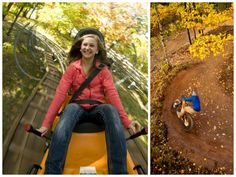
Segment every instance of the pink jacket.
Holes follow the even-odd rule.
[[[99,101],[103,103],[106,103],[105,96],[108,98],[109,103],[115,107],[119,113],[122,124],[127,129],[130,124],[132,120],[129,120],[120,100],[119,96],[114,84],[111,73],[107,67],[104,67],[98,74],[90,83],[88,87],[84,89],[78,98],[82,100],[85,99],[91,99]],[[57,87],[55,95],[42,124],[42,126],[49,128],[52,124],[57,114],[65,99],[70,88],[72,88],[73,93],[76,91],[86,78],[86,76],[80,64],[82,60],[77,60],[69,65],[62,77]],[[94,105],[87,104],[80,105],[85,109],[90,109]],[[96,66],[100,65],[97,61]]]

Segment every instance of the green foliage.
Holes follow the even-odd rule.
[[[217,35],[214,35],[212,34],[198,37],[194,42],[189,48],[190,53],[193,57],[197,57],[201,59],[203,59],[212,54],[215,56],[219,54],[224,52],[224,46],[226,42],[226,41],[233,40],[233,36],[229,34],[228,35],[219,33],[221,34]]]
[[[147,61],[143,61],[137,60],[140,61],[141,64],[139,65],[138,69],[143,73],[147,75],[148,75],[148,62]],[[145,60],[147,60],[146,57]]]
[[[2,3],[2,8],[3,14],[6,14],[7,12],[7,3]]]
[[[126,112],[127,112],[129,118],[133,120],[137,120],[143,127],[146,127],[148,124],[148,113],[140,107],[139,103],[136,98],[132,95],[131,91],[126,90],[122,87],[119,87],[118,91],[124,107]],[[145,141],[147,144],[147,136],[145,136]]]
[[[5,22],[3,25],[3,41],[5,41],[3,44],[3,103],[3,138],[5,138],[12,124],[17,116],[22,110],[27,99],[30,95],[32,91],[38,83],[38,81],[33,80],[28,77],[22,73],[16,65],[14,59],[13,50],[13,46],[17,30],[19,30],[18,28],[13,30],[11,36],[6,36],[6,32],[9,27],[9,24]],[[44,75],[44,70],[38,69],[43,67],[43,63],[39,60],[41,56],[39,53],[36,53],[36,59],[32,58],[32,57],[26,44],[28,43],[28,38],[27,34],[22,34],[18,44],[17,50],[17,54],[18,60],[20,64],[27,72],[36,77],[40,78]]]
[[[3,45],[3,53],[13,53],[13,45],[12,44],[8,42],[4,42]]]

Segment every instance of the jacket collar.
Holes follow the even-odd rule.
[[[81,59],[80,59],[78,61],[77,59],[74,63],[73,61],[73,64],[77,69],[82,69],[81,63]],[[99,66],[101,62],[97,60],[96,61],[95,66],[98,67]]]

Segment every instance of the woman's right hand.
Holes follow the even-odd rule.
[[[43,126],[38,129],[35,129],[41,133],[41,136],[43,136],[47,133],[48,129],[47,127],[43,127]]]
[[[138,121],[132,121],[128,127],[129,130],[130,128],[133,132],[132,133],[134,134],[140,131],[141,130],[141,126]]]

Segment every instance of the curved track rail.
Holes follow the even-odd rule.
[[[13,123],[7,137],[4,141],[3,156],[4,163],[3,166],[3,174],[25,174],[27,170],[32,163],[36,163],[40,162],[44,152],[45,144],[43,140],[25,132],[23,128],[24,123],[27,122],[32,124],[38,127],[41,123],[46,113],[48,107],[53,97],[55,90],[60,78],[60,73],[53,64],[54,62],[51,54],[46,52],[44,54],[47,63],[48,71],[41,80],[37,86],[34,90],[22,109],[22,112],[16,119]]]

